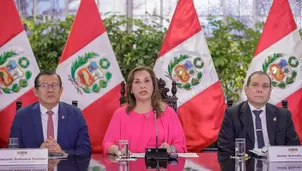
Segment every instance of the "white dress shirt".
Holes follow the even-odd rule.
[[[254,142],[255,140],[254,147],[256,149],[258,149],[258,145],[256,129],[255,130],[256,126],[256,117],[254,113],[253,114],[253,110],[262,110],[262,111],[259,116],[261,120],[262,129],[264,141],[264,146],[266,147],[270,146],[270,144],[267,130],[266,113],[266,105],[264,105],[261,109],[257,109],[252,105],[249,103],[248,103],[251,110],[252,118],[253,118],[254,134],[255,139]]]
[[[47,127],[48,119],[49,115],[46,112],[48,111],[45,107],[40,104],[39,103],[40,107],[41,117],[43,133],[44,141],[48,138],[47,135]],[[53,119],[54,129],[54,137],[53,137],[57,142],[58,126],[58,110],[59,104],[57,104],[51,111],[53,112],[52,119]]]

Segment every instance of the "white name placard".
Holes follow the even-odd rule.
[[[301,171],[302,169],[302,163],[300,162],[270,162],[269,165],[269,171]]]
[[[0,166],[0,171],[48,171],[48,165],[40,164],[35,164],[33,165],[6,165]]]
[[[45,147],[45,149],[1,149],[0,152],[0,165],[19,165],[38,164],[48,164],[48,151]]]
[[[268,161],[271,162],[291,162],[302,161],[302,146],[271,146],[269,147],[268,148]]]

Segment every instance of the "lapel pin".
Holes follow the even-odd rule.
[[[65,119],[65,116],[62,116],[62,119]]]
[[[275,117],[274,116],[273,121],[276,121],[278,119]]]

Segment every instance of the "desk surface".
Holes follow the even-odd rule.
[[[167,169],[165,170],[178,171],[186,170],[189,171],[210,170],[216,171],[220,171],[220,166],[218,160],[217,153],[213,152],[208,152],[206,153],[198,153],[199,157],[197,158],[178,158],[177,160],[178,164],[168,163],[167,165]],[[147,170],[144,158],[140,158],[135,161],[131,161],[127,164],[119,163],[114,161],[113,156],[105,156],[97,154],[92,154],[92,159],[90,163],[90,167],[91,167],[93,163],[98,163],[102,166],[100,167],[110,171],[119,170],[119,168],[125,167],[129,167],[128,168],[129,171],[135,170],[133,171]],[[128,170],[126,169],[121,169],[124,170]]]
[[[277,168],[282,168],[282,170],[289,170],[293,171],[298,170],[302,170],[302,163],[278,163],[270,164],[265,161],[258,160],[254,158],[252,158],[242,163],[235,162],[235,160],[230,158],[229,156],[223,155],[218,156],[216,152],[205,152],[203,153],[198,153],[199,158],[178,158],[176,163],[169,163],[166,165],[166,169],[160,169],[160,170],[183,171],[221,171],[219,170],[227,171],[240,170],[253,171],[270,170],[274,171],[281,170]],[[0,171],[9,170],[19,170],[44,171],[48,170],[63,171],[106,171],[136,171],[153,170],[157,169],[147,169],[145,161],[143,158],[137,159],[136,161],[122,162],[117,162],[115,156],[111,155],[94,154],[88,158],[80,158],[70,157],[67,159],[62,160],[50,159],[48,165],[44,166],[0,166]]]

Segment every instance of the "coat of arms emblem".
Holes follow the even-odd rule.
[[[173,57],[175,58],[169,62],[168,67],[168,72],[166,72],[165,76],[170,79],[175,81],[178,88],[187,90],[191,90],[191,88],[199,84],[201,80],[202,76],[202,69],[204,65],[204,61],[199,57],[193,57],[186,55],[181,55],[178,57]]]
[[[30,60],[26,57],[24,56],[20,57],[15,51],[11,50],[12,51],[6,51],[1,54],[0,55],[0,95],[3,92],[7,94],[15,93],[19,92],[21,88],[23,88],[27,87],[28,83],[28,81],[31,77],[32,76],[32,72],[28,70],[25,70],[29,67],[30,63]]]
[[[284,54],[279,53],[275,53],[271,55],[270,55],[266,61],[262,64],[263,71],[268,74],[271,78],[273,87],[278,87],[282,89],[286,88],[287,85],[294,83],[297,73],[296,69],[299,65],[299,61],[295,56],[291,56],[289,57]]]
[[[112,78],[112,74],[108,70],[110,66],[110,61],[106,58],[97,58],[100,56],[96,53],[92,52],[88,52],[83,55],[78,57],[77,60],[72,63],[71,71],[71,75],[69,75],[69,79],[81,95],[82,91],[86,93],[98,93],[102,88],[106,88],[108,84],[108,81]]]

